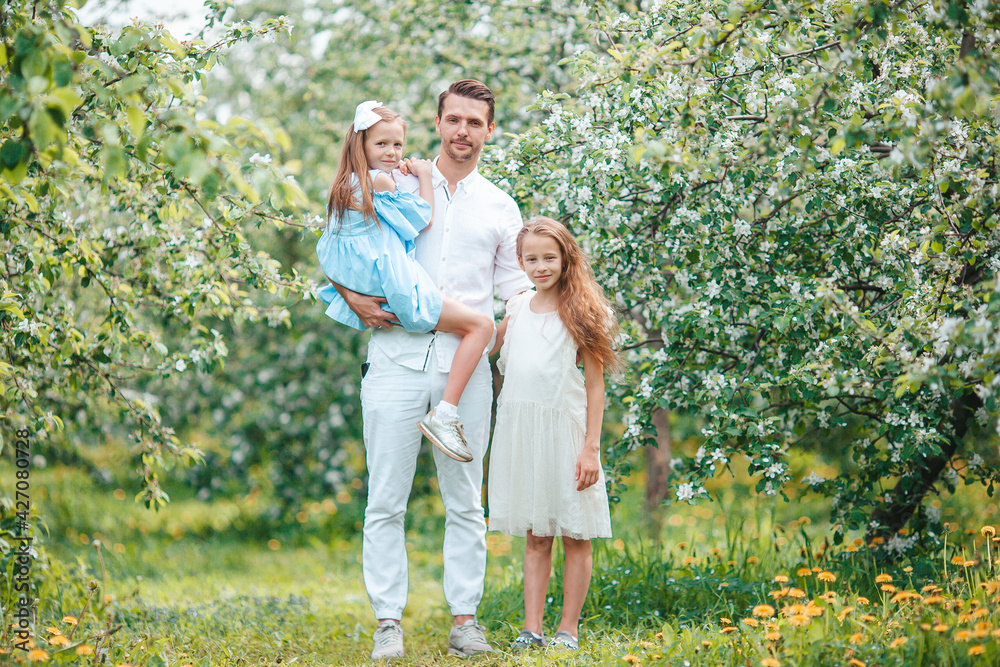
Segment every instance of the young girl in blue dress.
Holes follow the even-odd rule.
[[[492,319],[442,294],[414,257],[414,241],[420,231],[431,225],[433,209],[432,163],[426,160],[402,159],[406,125],[402,117],[374,100],[358,104],[355,119],[346,136],[337,173],[329,192],[327,228],[316,246],[320,264],[329,281],[358,293],[386,298],[385,309],[395,314],[404,329],[411,332],[445,331],[462,337],[453,361],[441,402],[418,423],[418,428],[444,453],[460,462],[473,460],[458,418],[457,404],[495,329]],[[340,323],[362,330],[366,328],[333,285],[320,289],[319,296],[328,306],[326,314]],[[398,188],[407,177],[419,180],[419,197]]]

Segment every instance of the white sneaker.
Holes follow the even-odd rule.
[[[391,620],[384,620],[378,624],[373,636],[373,649],[371,655],[372,660],[389,658],[404,657],[403,639],[404,633],[401,625]]]
[[[448,456],[461,462],[468,462],[473,460],[473,453],[469,450],[462,426],[457,420],[445,421],[437,418],[432,409],[418,424],[418,428],[431,442],[435,446]]]
[[[461,657],[470,657],[483,653],[491,653],[496,651],[485,638],[484,627],[478,624],[473,618],[460,625],[451,627],[449,634],[449,645],[448,654]]]

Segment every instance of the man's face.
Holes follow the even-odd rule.
[[[456,163],[465,163],[471,161],[477,161],[485,142],[491,138],[495,124],[487,122],[489,107],[485,101],[471,99],[450,93],[445,99],[441,116],[435,118],[436,129],[442,140],[442,153]]]

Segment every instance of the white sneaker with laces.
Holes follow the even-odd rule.
[[[469,619],[464,624],[456,626],[453,625],[449,633],[449,647],[448,654],[461,657],[469,657],[483,653],[491,653],[496,651],[485,638],[484,627],[478,624],[475,619]]]
[[[404,657],[403,637],[404,633],[401,625],[391,620],[383,620],[378,625],[373,635],[373,649],[371,655],[372,660],[389,658]]]
[[[473,460],[473,453],[469,450],[462,426],[457,420],[445,421],[437,418],[432,409],[418,424],[418,428],[431,442],[435,446],[448,456],[461,462],[468,462]]]

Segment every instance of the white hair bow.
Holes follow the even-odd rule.
[[[374,112],[375,108],[383,106],[381,102],[373,100],[369,100],[361,103],[357,106],[353,126],[355,131],[359,132],[367,129],[383,118]]]

